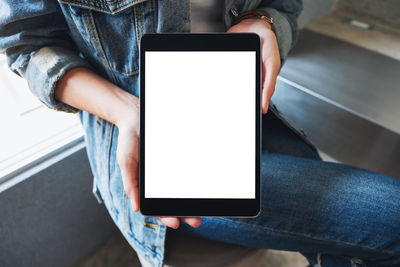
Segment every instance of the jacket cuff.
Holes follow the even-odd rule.
[[[50,46],[42,48],[33,54],[30,59],[24,76],[28,83],[30,89],[35,96],[49,108],[70,113],[75,113],[79,110],[75,108],[55,99],[55,91],[57,83],[67,71],[77,67],[84,67],[91,68],[88,62],[81,58],[72,50],[60,47],[53,47]]]
[[[277,40],[281,61],[281,66],[283,66],[284,61],[286,58],[292,46],[293,39],[292,36],[292,28],[289,23],[285,16],[275,9],[271,8],[260,8],[258,9],[265,10],[272,17],[274,25],[274,30]]]

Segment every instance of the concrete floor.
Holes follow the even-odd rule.
[[[128,267],[137,267],[141,266],[134,250],[129,245],[122,235],[118,233],[118,234],[112,237],[109,241],[87,257],[74,265],[72,267],[121,267],[119,266]],[[308,265],[307,261],[301,254],[293,252],[286,252],[282,251],[268,250],[268,252],[264,266],[277,267],[285,267],[289,266],[294,267],[304,267]]]

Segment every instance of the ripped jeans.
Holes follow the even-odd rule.
[[[321,161],[317,153],[297,135],[289,129],[271,113],[263,117],[263,138],[261,194],[262,199],[261,212],[257,218],[215,218],[203,217],[202,225],[195,229],[184,224],[177,230],[211,239],[253,247],[266,248],[301,252],[308,260],[311,266],[393,266],[400,265],[400,180],[354,167]]]

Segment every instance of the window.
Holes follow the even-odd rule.
[[[26,81],[10,71],[7,66],[5,55],[0,55],[0,121],[1,125],[0,138],[0,183],[28,168],[42,161],[52,155],[78,142],[82,142],[83,138],[83,133],[77,115],[60,112],[56,112],[47,108],[39,101],[33,95],[29,90]]]

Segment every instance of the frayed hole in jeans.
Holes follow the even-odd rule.
[[[322,267],[321,262],[321,253],[318,253],[317,256],[317,264],[314,265],[314,267]]]
[[[351,264],[352,267],[356,267],[361,266],[363,262],[361,258],[353,257],[355,258],[351,258],[351,260],[350,258]]]

